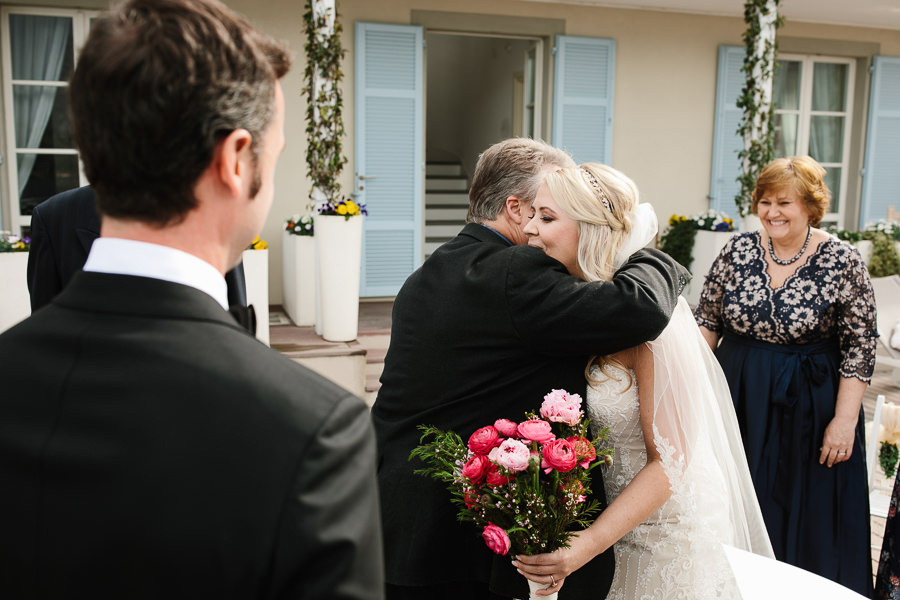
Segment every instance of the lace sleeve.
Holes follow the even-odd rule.
[[[843,378],[855,377],[864,382],[869,382],[874,371],[876,339],[878,335],[876,321],[876,308],[873,289],[869,275],[858,251],[852,247],[847,249],[849,256],[846,267],[841,274],[838,292],[839,311],[836,325],[841,353],[840,373]]]
[[[694,312],[694,317],[698,325],[702,326],[721,335],[723,327],[722,316],[725,287],[724,282],[728,280],[731,269],[731,263],[730,256],[733,250],[733,237],[726,244],[713,263],[706,277],[700,296],[699,302]]]

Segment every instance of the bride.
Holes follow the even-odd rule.
[[[727,383],[718,364],[701,335],[683,296],[668,326],[656,340],[609,356],[595,357],[587,368],[587,410],[595,429],[609,427],[609,442],[614,449],[613,465],[603,472],[609,504],[590,527],[574,535],[569,548],[534,556],[517,556],[512,564],[529,580],[551,586],[538,595],[557,593],[568,575],[614,544],[616,570],[608,599],[731,598],[740,597],[721,545],[726,544],[769,557],[774,557],[754,492]],[[608,280],[630,255],[653,240],[657,230],[656,216],[650,204],[639,204],[636,184],[621,172],[597,162],[549,173],[533,204],[534,215],[526,228],[530,243],[566,265],[569,272],[587,281]]]

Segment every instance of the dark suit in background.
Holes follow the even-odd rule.
[[[28,283],[32,312],[48,303],[63,289],[75,273],[81,271],[94,240],[100,236],[100,219],[95,206],[95,195],[90,185],[56,194],[34,208],[31,223],[31,242],[27,269]],[[246,288],[243,265],[239,264],[225,274],[229,305],[247,306]]]
[[[656,251],[639,252],[618,272],[613,282],[588,284],[568,274],[562,264],[529,246],[509,247],[505,240],[484,226],[469,223],[456,238],[440,247],[406,282],[394,302],[390,346],[386,356],[382,384],[372,412],[378,440],[378,466],[385,545],[386,582],[411,589],[401,593],[415,595],[414,586],[438,586],[461,582],[490,582],[491,591],[505,597],[528,598],[527,581],[512,568],[509,557],[498,557],[490,552],[471,523],[459,523],[445,484],[412,473],[423,464],[409,461],[409,454],[419,441],[418,425],[426,424],[457,432],[464,440],[479,427],[490,425],[498,418],[523,420],[527,411],[539,409],[544,395],[557,388],[585,396],[585,370],[590,354],[604,354],[634,346],[653,338],[666,326],[688,273]],[[560,598],[604,598],[613,576],[613,554],[607,551],[567,578]],[[603,497],[599,471],[594,471],[595,493]]]

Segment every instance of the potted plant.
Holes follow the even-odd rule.
[[[257,236],[250,245],[243,253],[242,257],[245,276],[248,305],[252,305],[256,314],[257,323],[256,338],[268,346],[270,341],[269,332],[269,305],[268,282],[268,244]]]
[[[900,227],[884,220],[873,223],[869,223],[864,231],[843,230],[832,227],[825,229],[832,235],[857,247],[863,260],[867,266],[870,276],[875,277],[884,277],[900,273]]]
[[[30,249],[30,239],[12,234],[8,232],[0,232],[0,290],[4,290],[0,295],[0,333],[30,315],[30,298],[27,285],[27,269],[28,253]]]
[[[314,232],[314,218],[308,214],[297,215],[287,218],[282,236],[283,246],[282,262],[283,274],[283,307],[289,318],[298,326],[310,326],[315,324],[317,312],[316,307],[316,274]]]

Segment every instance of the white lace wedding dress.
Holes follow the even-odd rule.
[[[673,493],[660,509],[614,544],[615,573],[608,600],[621,600],[741,598],[722,548],[723,543],[771,557],[772,553],[753,490],[739,438],[729,439],[728,428],[738,429],[724,379],[719,380],[708,370],[722,372],[696,327],[683,298],[669,326],[657,340],[649,343],[654,357],[654,440]],[[638,389],[634,371],[607,366],[619,381],[608,378],[595,366],[591,377],[605,381],[588,386],[586,407],[592,428],[609,427],[608,444],[614,448],[613,464],[602,471],[608,502],[612,502],[646,464],[647,454],[641,426]]]

